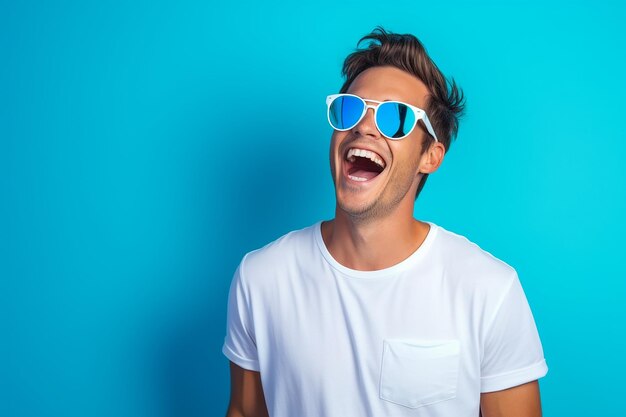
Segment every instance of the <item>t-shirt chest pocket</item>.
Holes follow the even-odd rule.
[[[448,400],[456,397],[460,348],[458,340],[428,340],[406,339],[384,339],[379,393],[381,399],[411,408],[416,408],[442,401]]]

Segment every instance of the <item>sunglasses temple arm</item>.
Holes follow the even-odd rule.
[[[424,123],[430,135],[437,141],[438,141],[437,137],[431,124],[427,116],[424,114],[422,118],[422,120]]]

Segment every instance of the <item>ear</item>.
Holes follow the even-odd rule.
[[[429,149],[422,155],[420,162],[419,169],[418,173],[425,173],[429,174],[435,172],[439,167],[443,161],[445,154],[445,147],[440,141],[436,141],[431,144]]]

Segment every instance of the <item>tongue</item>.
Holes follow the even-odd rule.
[[[354,176],[355,177],[364,178],[368,180],[369,180],[377,176],[379,173],[374,171],[370,171],[359,169],[354,169],[356,170],[351,170],[350,175]]]

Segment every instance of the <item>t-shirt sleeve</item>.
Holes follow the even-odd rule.
[[[227,358],[241,367],[249,370],[260,371],[249,298],[249,293],[243,275],[245,256],[234,274],[230,287],[228,300],[227,321],[227,328],[226,335],[222,351]]]
[[[481,365],[481,392],[489,392],[502,390],[536,380],[546,375],[548,369],[544,357],[541,343],[531,310],[516,272],[515,271],[511,284],[496,308],[494,316],[486,330],[483,345],[484,350]]]

